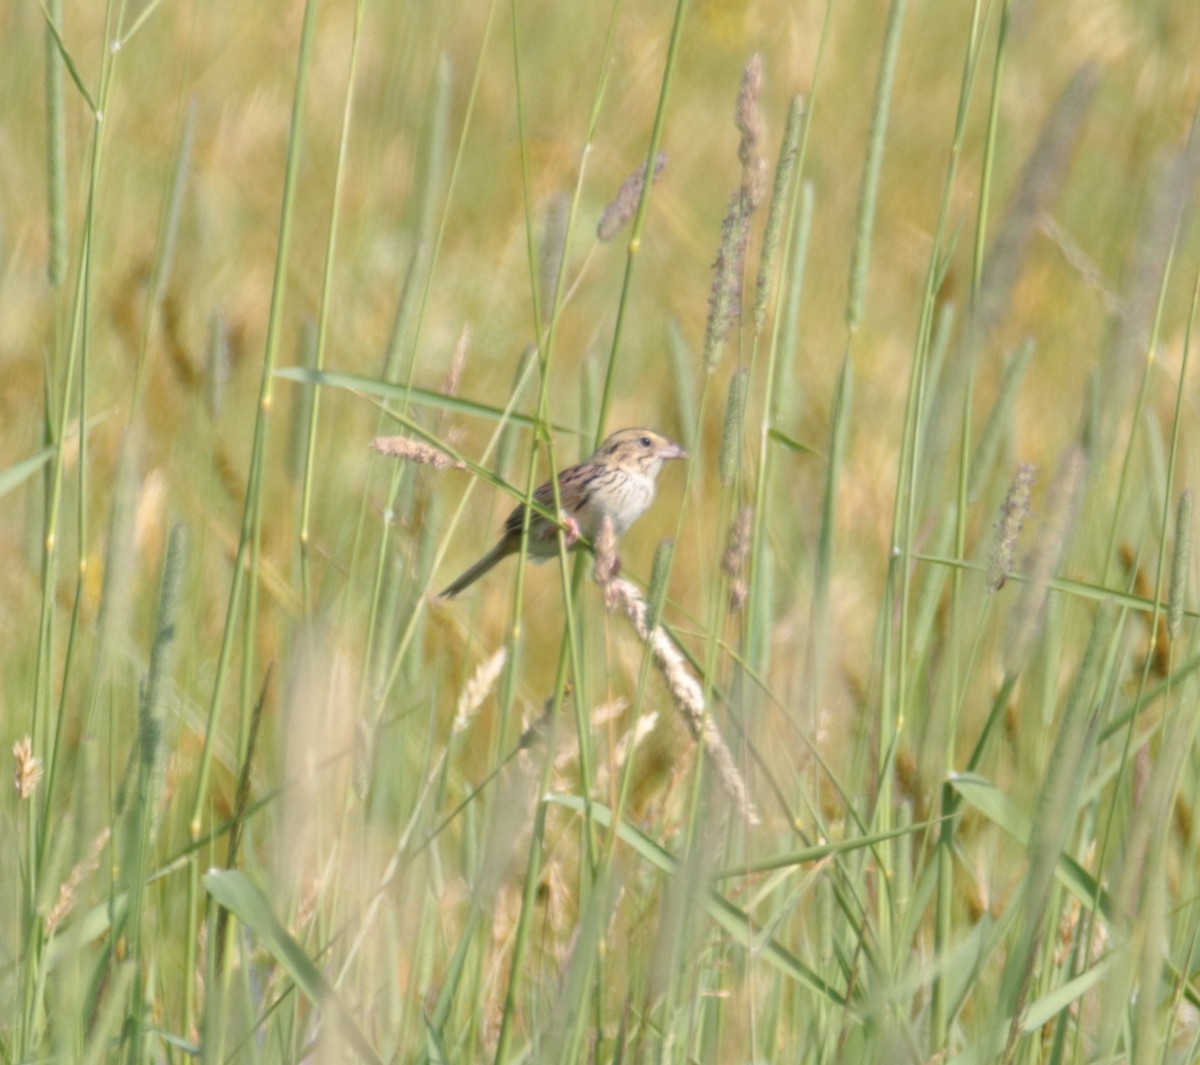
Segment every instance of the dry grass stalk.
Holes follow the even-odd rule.
[[[617,538],[614,525],[610,516],[605,514],[596,540],[593,578],[605,591],[605,607],[611,614],[617,603],[609,593],[609,587],[620,571],[620,560],[617,554]]]
[[[323,882],[320,876],[312,876],[307,880],[297,905],[295,922],[292,928],[293,934],[298,934],[309,926],[317,913],[323,890]]]
[[[1043,621],[1049,593],[1049,583],[1055,574],[1074,531],[1082,500],[1089,461],[1083,449],[1077,446],[1069,450],[1063,461],[1050,492],[1052,506],[1028,565],[1028,582],[1015,609],[1005,658],[1007,671],[1016,672],[1021,667]]]
[[[640,716],[631,731],[626,732],[617,745],[613,762],[614,768],[619,769],[623,767],[630,752],[640,746],[645,739],[652,733],[658,722],[658,712],[653,712]]]
[[[1059,968],[1065,967],[1077,950],[1076,943],[1081,926],[1088,931],[1091,946],[1087,950],[1090,957],[1102,957],[1108,950],[1111,938],[1107,925],[1101,920],[1097,920],[1094,914],[1084,914],[1083,905],[1077,896],[1070,895],[1060,915],[1053,957],[1054,965]]]
[[[600,241],[606,242],[612,239],[636,214],[644,189],[647,164],[643,164],[623,182],[614,200],[604,209],[597,227],[597,236]],[[652,182],[657,181],[665,169],[668,157],[661,151],[656,158]]]
[[[1111,316],[1127,324],[1131,316],[1127,304],[1112,288],[1097,264],[1054,217],[1049,211],[1042,213],[1038,223],[1042,232],[1058,249],[1065,261],[1091,290],[1096,293]]]
[[[637,750],[652,733],[657,725],[659,716],[657,712],[650,712],[639,716],[631,728],[622,735],[615,746],[610,762],[602,763],[598,768],[595,780],[596,787],[602,790],[607,787],[611,779],[610,772],[618,774],[625,765],[631,753]]]
[[[1056,199],[1065,179],[1074,150],[1079,142],[1092,98],[1099,81],[1099,67],[1087,62],[1080,67],[1049,111],[1037,142],[1026,163],[1011,201],[999,224],[988,254],[982,289],[973,327],[974,339],[986,337],[1008,314],[1016,284],[1025,263],[1027,251],[1038,221]]]
[[[84,878],[97,870],[99,866],[100,855],[110,839],[111,829],[105,827],[93,842],[85,858],[74,866],[68,878],[60,887],[56,902],[45,917],[45,925],[47,936],[52,935],[73,909],[76,903],[79,888]]]
[[[24,800],[33,793],[44,774],[41,758],[33,757],[31,737],[27,736],[13,744],[12,752],[15,760],[14,785],[20,799]]]
[[[590,728],[597,732],[618,720],[629,708],[629,701],[623,697],[618,697],[597,706],[590,714]],[[578,737],[572,733],[560,739],[554,761],[555,771],[562,772],[577,760],[579,752]],[[547,734],[548,721],[543,717],[526,731],[532,735],[543,736]]]
[[[591,725],[593,729],[599,729],[616,721],[629,709],[629,701],[623,697],[618,697],[599,705],[593,710],[590,716]]]
[[[761,150],[765,136],[764,124],[758,104],[764,82],[763,61],[761,54],[754,54],[745,68],[739,91],[735,113],[735,124],[741,135],[739,147],[739,157],[743,167],[742,190],[751,212],[761,204],[764,195],[766,183],[766,162]]]
[[[1000,517],[995,526],[996,532],[988,574],[988,591],[995,592],[1004,586],[1014,569],[1017,540],[1030,510],[1030,491],[1035,478],[1036,467],[1027,463],[1021,463],[1002,504]]]
[[[760,823],[760,817],[748,796],[745,783],[736,766],[733,756],[706,710],[702,686],[690,671],[683,655],[665,631],[659,625],[650,630],[647,622],[649,607],[635,585],[623,579],[615,578],[605,586],[606,596],[610,594],[632,624],[640,639],[650,647],[654,662],[666,683],[676,707],[694,738],[702,745],[711,761],[721,784],[746,822],[751,825]]]
[[[471,338],[470,326],[464,324],[448,367],[442,390],[444,395],[452,397],[458,394],[465,369]],[[461,437],[461,430],[450,424],[449,411],[441,409],[438,413],[434,423],[434,435],[444,440],[451,446],[456,446]]]
[[[408,437],[398,436],[378,437],[373,439],[370,446],[381,454],[399,458],[419,464],[431,466],[436,469],[452,469],[466,471],[468,468],[465,463],[455,459],[446,452],[427,443]]]
[[[1188,204],[1194,202],[1194,193],[1200,172],[1200,137],[1193,133],[1183,147],[1156,160],[1133,249],[1124,303],[1112,349],[1104,369],[1106,381],[1110,380],[1109,371],[1124,375],[1138,365],[1147,352],[1154,323],[1164,269],[1176,242],[1180,219]]]
[[[730,602],[732,611],[740,612],[745,605],[749,593],[745,573],[745,564],[749,553],[753,508],[747,505],[742,508],[731,526],[727,546],[722,558],[722,568],[730,580]]]
[[[463,689],[457,704],[452,733],[457,734],[463,731],[489,695],[502,671],[507,659],[507,650],[502,646],[490,657],[479,665],[471,678]]]
[[[448,396],[454,396],[458,393],[465,367],[471,337],[469,325],[464,325],[450,363],[443,389],[444,394]]]

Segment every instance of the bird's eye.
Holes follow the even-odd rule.
[[[650,448],[652,444],[651,438],[647,436],[642,436],[639,442],[643,448]]]

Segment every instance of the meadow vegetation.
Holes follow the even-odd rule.
[[[0,801],[0,1060],[47,1061],[1194,1062],[1200,1055],[1197,631],[1190,500],[1200,457],[1191,349],[1199,283],[1200,6],[1178,0],[729,2],[231,3],[48,0],[0,7],[0,729],[14,774]],[[683,443],[692,457],[663,471],[656,503],[619,543],[533,565],[509,558],[453,602],[432,595],[493,544],[512,506],[616,428],[645,425]]]

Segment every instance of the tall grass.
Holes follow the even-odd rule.
[[[0,698],[15,775],[5,802],[0,1051],[7,1062],[82,1060],[1191,1062],[1200,1054],[1195,607],[1192,601],[1193,339],[1200,278],[1194,211],[1198,19],[1179,10],[1168,35],[1132,0],[1081,20],[1019,4],[669,5],[320,5],[287,9],[15,5],[3,15],[6,180],[0,177]],[[494,542],[502,515],[615,428],[643,423],[681,441],[693,457],[663,472],[657,503],[626,536],[536,567],[517,555],[451,603],[430,594]]]

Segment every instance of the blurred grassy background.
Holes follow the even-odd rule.
[[[690,443],[693,469],[663,474],[659,502],[622,543],[626,571],[647,578],[658,542],[677,537],[668,610],[765,821],[731,828],[703,801],[696,753],[629,631],[605,616],[589,583],[576,589],[581,657],[567,701],[615,709],[573,764],[560,735],[554,788],[616,803],[622,739],[639,713],[661,712],[630,795],[631,821],[684,857],[707,851],[695,874],[934,816],[947,769],[961,769],[1004,682],[1007,600],[990,615],[981,581],[906,552],[987,561],[993,522],[1019,460],[1040,466],[1033,514],[1053,513],[1053,475],[1072,444],[1087,450],[1087,487],[1064,572],[1088,590],[1052,598],[1045,638],[1003,707],[1005,745],[981,766],[1023,811],[1047,808],[1061,710],[1072,684],[1096,684],[1101,722],[1154,721],[1089,763],[1069,849],[1082,863],[1110,816],[1113,853],[1136,858],[1165,710],[1146,713],[1147,610],[1166,599],[1156,568],[1177,493],[1195,477],[1194,388],[1181,383],[1198,242],[1195,214],[1200,7],[1184,2],[909,4],[900,42],[862,321],[849,331],[846,306],[888,3],[692,2],[683,20],[661,145],[669,161],[653,192],[613,353],[629,235],[598,245],[594,224],[625,177],[647,158],[675,15],[666,5],[319,4],[298,141],[289,140],[305,5],[64,4],[60,35],[102,122],[67,75],[38,4],[0,9],[0,475],[0,699],[8,744],[30,735],[49,775],[33,798],[3,800],[14,848],[0,854],[0,887],[21,902],[3,928],[6,1059],[118,1055],[292,1060],[328,1031],[305,1002],[306,977],[241,936],[235,976],[213,956],[214,908],[200,877],[224,852],[241,772],[255,806],[238,859],[384,1056],[586,1058],[578,1038],[664,1060],[922,1060],[946,1050],[990,1060],[993,990],[1010,988],[1019,935],[973,968],[952,1008],[927,990],[952,967],[933,941],[937,829],[790,880],[744,882],[738,900],[851,1000],[852,1008],[731,948],[686,889],[674,895],[633,858],[610,880],[599,830],[552,808],[549,831],[533,817],[540,762],[512,749],[553,693],[564,629],[559,566],[529,568],[514,620],[510,562],[451,606],[425,600],[492,543],[513,496],[480,482],[456,519],[467,474],[398,468],[366,447],[375,433],[399,431],[366,394],[322,388],[307,543],[300,543],[310,387],[277,378],[268,422],[257,417],[273,298],[279,314],[277,366],[306,365],[321,335],[325,368],[444,392],[457,344],[470,330],[457,393],[470,403],[504,407],[529,344],[548,217],[579,189],[546,387],[558,468],[590,452],[602,378],[616,360],[606,429],[645,424]],[[733,103],[748,58],[760,53],[767,73],[760,102],[772,168],[792,97],[809,102],[802,174],[813,220],[798,315],[758,348],[747,313],[707,382],[700,354],[722,218],[741,177]],[[1091,1060],[1091,1049],[1185,1061],[1196,875],[1191,782],[1160,800],[1177,833],[1161,843],[1163,897],[1129,888],[1127,918],[1105,911],[1159,1012],[1146,1021],[1129,986],[1098,979],[1067,1040],[1022,1031],[1009,1060]],[[935,906],[961,945],[1033,892],[1038,844],[1004,837],[995,808],[968,817],[955,844],[956,887]],[[766,424],[810,451],[773,445],[755,593],[742,618],[727,609],[720,563],[730,520],[766,475],[757,442]],[[169,529],[188,530],[161,749],[147,748],[145,689]],[[44,84],[48,65],[65,86],[65,271],[52,283]],[[1026,339],[1034,354],[965,513],[957,511],[959,471]],[[480,459],[496,424],[481,411],[433,412],[416,404],[421,426],[458,453]],[[739,367],[751,370],[743,459],[733,485],[718,479],[726,390]],[[929,319],[947,330],[918,414],[905,404]],[[81,861],[74,935],[58,956],[45,918]],[[160,778],[151,824],[129,822],[132,751]],[[1120,612],[1102,681],[1080,665],[1095,615]],[[298,163],[283,289],[274,289],[288,143]],[[980,46],[953,181],[945,184],[971,33]],[[510,437],[498,475],[524,492],[533,432]],[[508,663],[456,726],[475,668],[504,645]],[[245,514],[246,560],[253,601],[226,614]],[[1160,667],[1176,707],[1195,697],[1183,651]],[[363,15],[341,184],[336,183],[356,14]],[[1054,970],[1047,947],[1031,982],[1046,996],[1087,968]],[[843,452],[831,447],[839,379],[852,366]],[[61,520],[50,564],[43,549],[61,460]],[[1168,940],[1161,984],[1137,927]],[[145,897],[130,887],[130,840],[144,844]],[[526,882],[539,885],[537,926],[518,932]],[[783,384],[772,412],[762,383],[769,346]],[[911,511],[902,442],[921,440]],[[327,298],[322,280],[336,193],[339,214]],[[560,979],[589,1018],[555,1012]],[[87,855],[107,827],[115,840],[89,873]],[[248,737],[261,690],[264,726],[256,755]],[[1066,896],[1034,914],[1047,937]],[[1188,733],[1162,752],[1194,764]],[[1176,404],[1183,413],[1176,468],[1169,463]],[[514,941],[537,943],[511,979]],[[836,544],[825,568],[813,567],[822,534]],[[218,686],[221,641],[230,641],[228,682]],[[536,371],[515,409],[535,411]],[[912,588],[898,578],[893,547],[911,564]],[[707,392],[698,423],[682,398]],[[995,158],[985,152],[995,87]],[[256,476],[256,426],[270,425]],[[801,264],[781,264],[784,293]],[[810,608],[827,581],[828,613]]]

